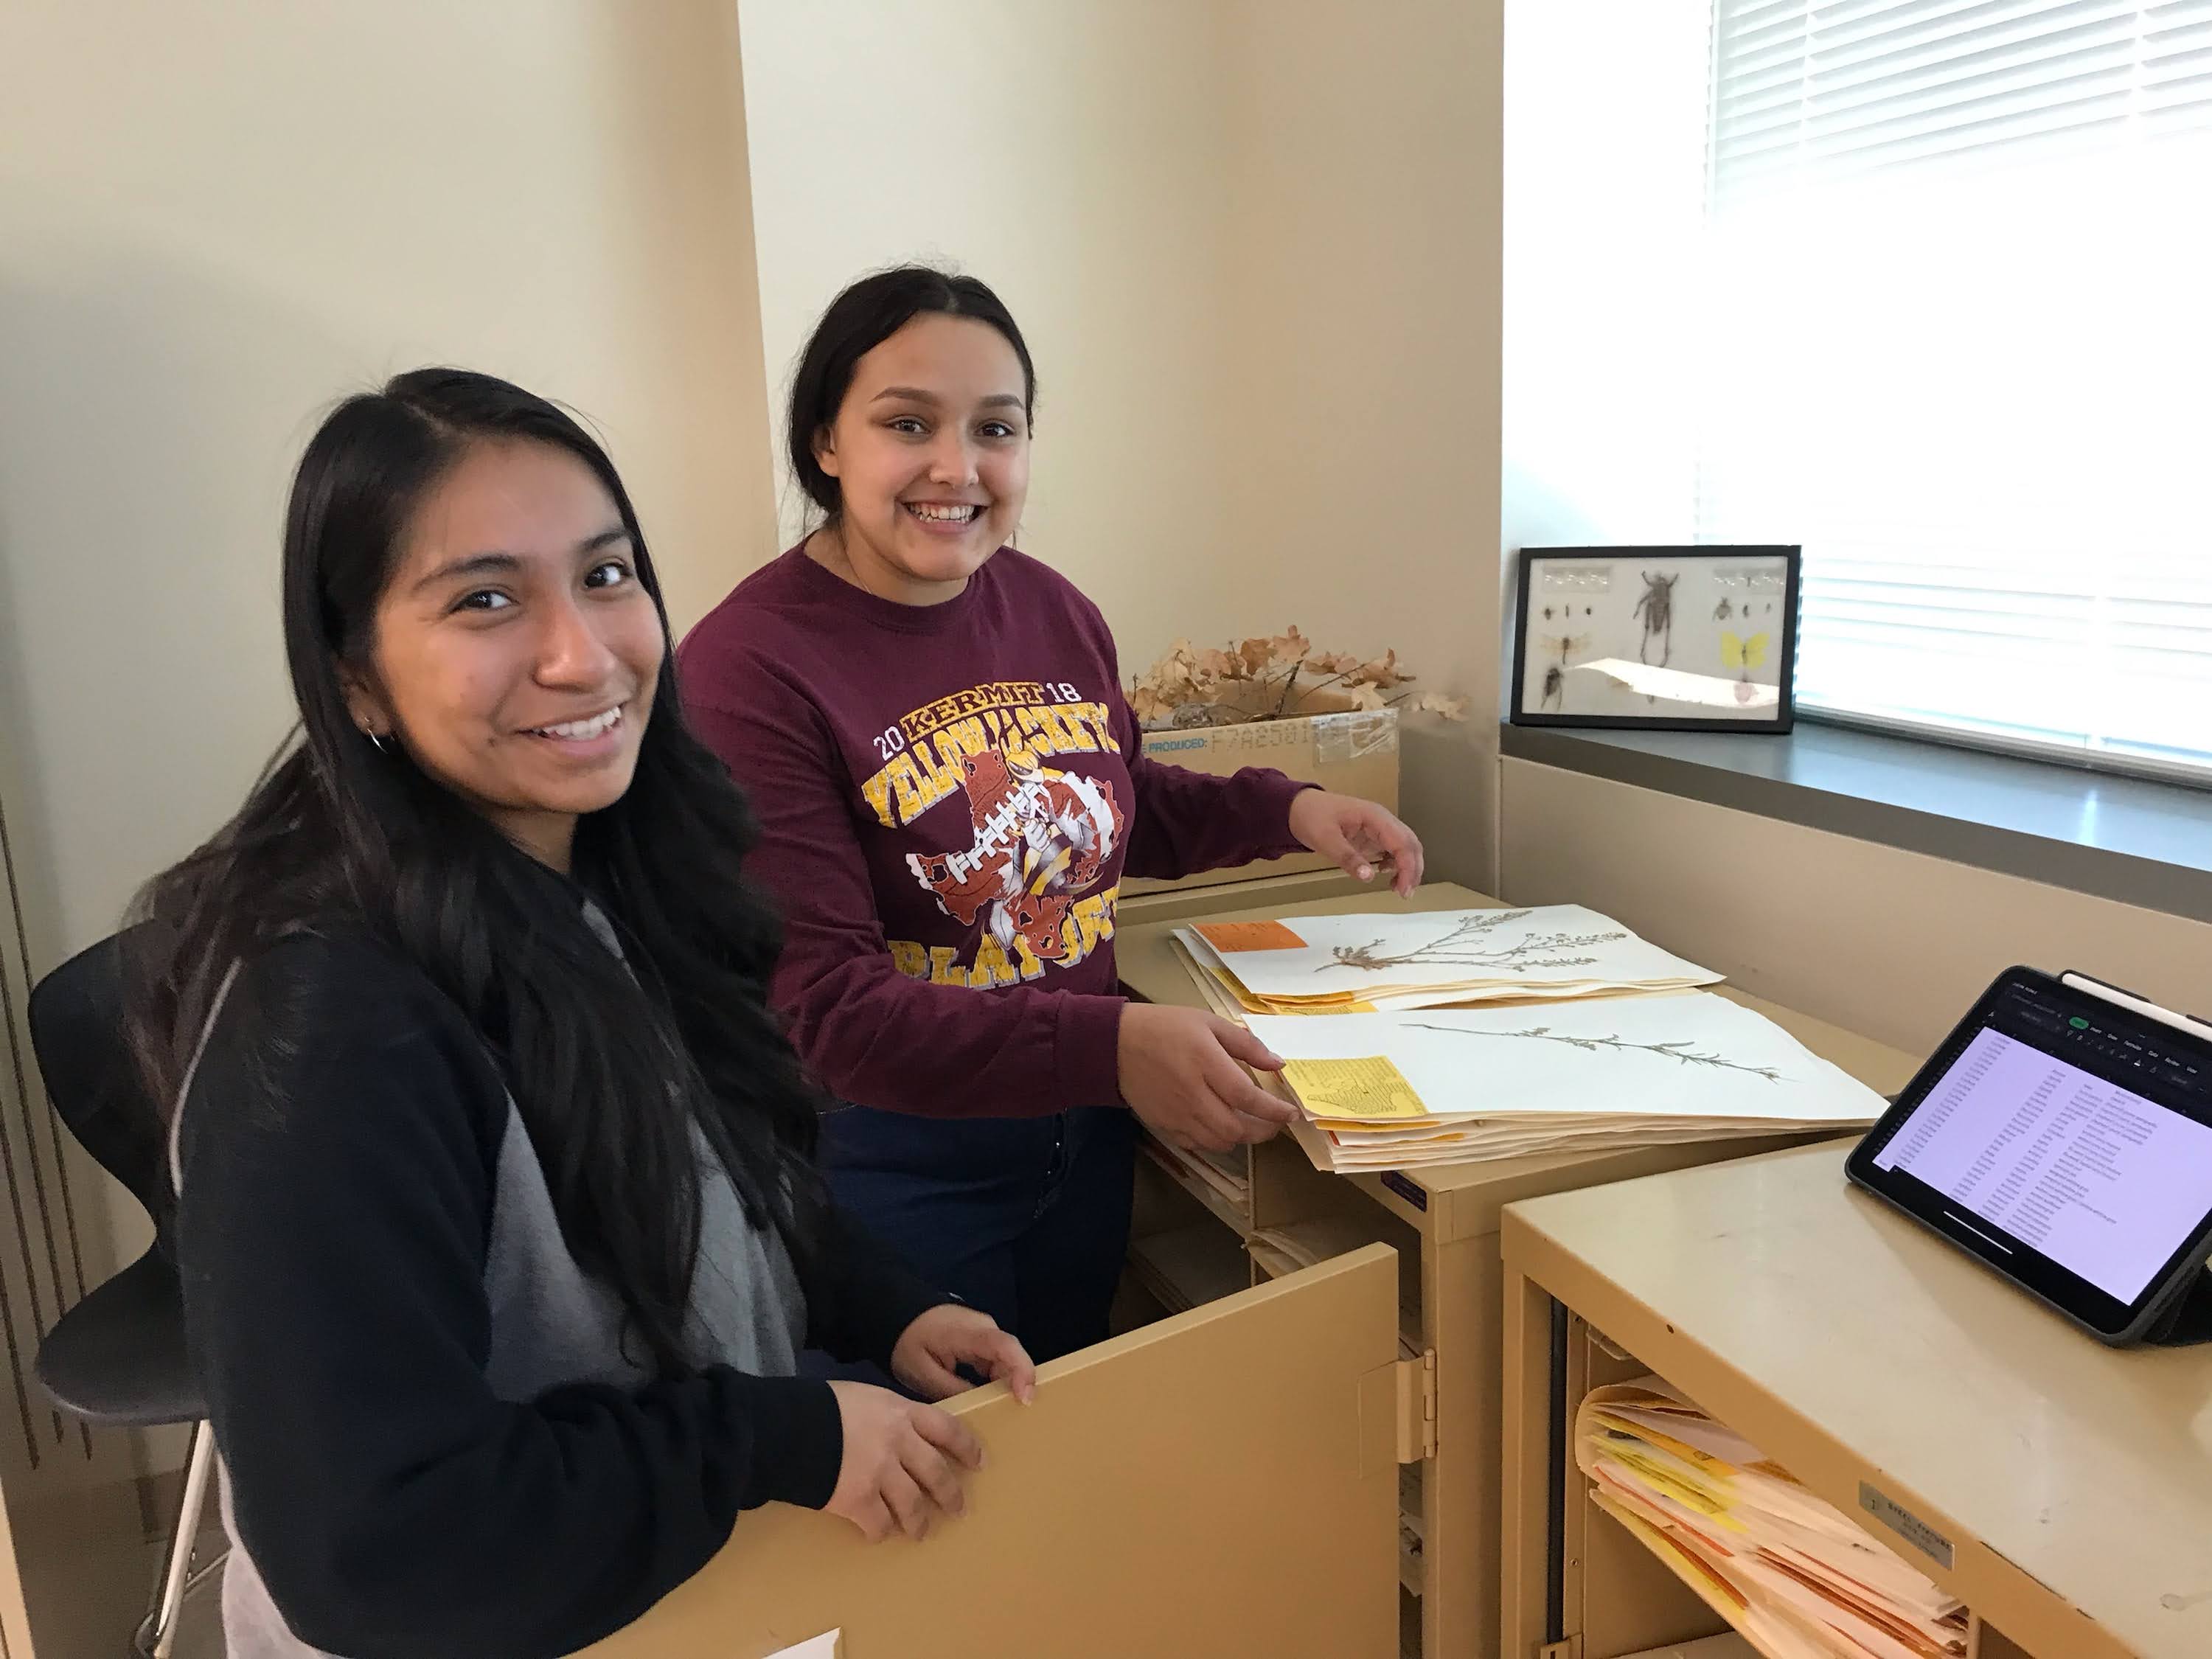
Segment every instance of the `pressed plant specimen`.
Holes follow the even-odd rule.
[[[1542,1025],[1517,1031],[1492,1031],[1419,1022],[1407,1022],[1422,1029],[1468,1036],[1560,1042],[1586,1052],[1642,1052],[1689,1066],[1734,1071],[1761,1078],[1771,1083],[1784,1080],[1783,1074],[1775,1067],[1752,1066],[1729,1060],[1718,1054],[1695,1051],[1689,1040],[1650,1043],[1623,1041],[1617,1036],[1596,1037],[1559,1033]]]
[[[1519,975],[1534,969],[1589,965],[1597,957],[1567,954],[1629,938],[1626,930],[1579,935],[1561,932],[1535,935],[1499,949],[1487,949],[1489,934],[1502,925],[1526,918],[1528,911],[1482,913],[1461,920],[1447,935],[1411,949],[1390,953],[1381,939],[1363,945],[1337,945],[1316,972],[1340,966],[1376,973],[1405,967],[1476,968]]]

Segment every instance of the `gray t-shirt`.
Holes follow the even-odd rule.
[[[483,1275],[492,1329],[487,1379],[499,1399],[526,1403],[556,1385],[584,1382],[635,1387],[650,1377],[623,1350],[622,1311],[612,1292],[582,1272],[562,1240],[544,1174],[520,1113],[510,1100],[496,1169],[492,1227]],[[724,1364],[753,1375],[791,1376],[805,1331],[805,1301],[781,1238],[749,1224],[732,1183],[702,1139],[702,1213],[688,1329],[698,1364]],[[219,1466],[222,1513],[232,1550],[223,1572],[222,1613],[228,1659],[303,1659],[325,1654],[294,1636],[238,1539],[227,1472]]]

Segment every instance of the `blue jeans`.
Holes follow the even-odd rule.
[[[936,1120],[848,1105],[825,1114],[821,1123],[820,1158],[835,1199],[930,1281],[991,1316],[1042,1362],[1102,1340],[1128,1243],[1137,1124],[1126,1109],[1089,1108],[1030,1119]]]

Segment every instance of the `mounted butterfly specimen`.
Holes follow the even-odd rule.
[[[1735,696],[1738,703],[1749,704],[1756,693],[1751,672],[1765,666],[1771,637],[1765,631],[1744,638],[1731,631],[1723,631],[1720,647],[1723,666],[1739,671]]]

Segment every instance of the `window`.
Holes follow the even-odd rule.
[[[1806,709],[2212,781],[2212,0],[2136,5],[2087,0],[1716,0],[1707,162],[1708,276],[1698,363],[1698,535],[1710,541],[1802,541],[1807,551],[1798,693]]]

